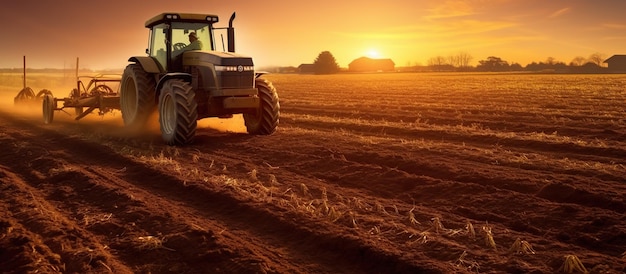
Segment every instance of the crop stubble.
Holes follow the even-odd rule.
[[[35,266],[80,271],[116,271],[191,272],[195,270],[273,272],[550,272],[564,269],[565,258],[578,257],[587,270],[617,272],[624,270],[623,252],[626,245],[625,189],[626,167],[624,78],[618,75],[441,74],[269,75],[281,95],[281,125],[275,136],[258,137],[206,128],[199,129],[195,144],[181,148],[163,146],[155,129],[142,136],[126,136],[117,120],[95,118],[81,123],[62,119],[53,125],[41,126],[39,116],[2,110],[3,188],[18,186],[15,195],[23,196],[22,208],[52,208],[30,214],[5,214],[0,247],[8,249],[6,241],[21,235],[31,240],[50,265]],[[72,226],[83,241],[70,249],[57,247],[70,236],[58,236],[31,224],[32,218],[51,218],[60,228]],[[31,258],[31,267],[40,258],[15,251],[15,258]],[[44,201],[47,206],[32,206],[33,201]],[[82,261],[69,256],[80,251]],[[11,161],[18,154],[26,163]]]

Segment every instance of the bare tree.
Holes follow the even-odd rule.
[[[583,66],[581,65],[585,64],[586,60],[585,58],[581,56],[578,56],[573,59],[572,60],[570,63],[571,66]]]
[[[428,60],[428,66],[441,68],[445,66],[447,70],[454,68],[465,68],[470,67],[470,63],[473,58],[469,53],[465,52],[460,52],[455,55],[450,55],[446,57],[440,56],[433,57]]]
[[[442,56],[435,56],[437,57],[433,57],[428,60],[428,65],[431,66],[441,66],[446,65],[446,58]]]
[[[588,59],[590,63],[591,62],[595,64],[600,67],[602,67],[602,65],[605,59],[606,59],[606,55],[601,53],[594,53],[593,55],[592,53]]]
[[[455,67],[459,67],[459,61],[458,56],[454,55],[451,55],[447,57],[448,63],[449,64]]]
[[[459,67],[469,67],[471,62],[473,58],[469,53],[465,52],[461,52],[457,54],[458,63]]]
[[[551,57],[547,57],[546,62],[546,64],[551,65],[555,64],[557,62],[556,59],[557,58]]]

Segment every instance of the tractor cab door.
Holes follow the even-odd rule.
[[[168,37],[169,25],[167,24],[160,24],[153,27],[151,31],[151,38],[149,52],[150,56],[155,58],[160,65],[163,70],[168,71],[168,41],[169,41]]]
[[[208,23],[172,22],[171,25],[164,23],[153,26],[151,30],[151,38],[150,42],[149,55],[155,58],[164,70],[168,72],[179,71],[182,69],[182,53],[189,50],[201,50],[210,51],[214,50],[214,44],[212,32],[212,25]],[[194,36],[195,41],[192,41],[191,36]]]

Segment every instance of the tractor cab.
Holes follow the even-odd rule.
[[[150,56],[156,59],[161,68],[161,70],[167,72],[180,70],[182,59],[182,53],[189,50],[215,51],[215,42],[213,38],[213,24],[218,22],[218,17],[213,15],[183,14],[179,14],[163,13],[152,18],[146,22],[146,27],[150,29],[150,36],[149,47],[145,52]],[[191,45],[192,39],[198,41]]]

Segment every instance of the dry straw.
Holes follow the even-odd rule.
[[[349,214],[352,224],[353,228],[358,229],[358,226],[356,220],[356,214],[354,212],[350,211]]]
[[[423,232],[419,234],[419,238],[415,241],[420,244],[425,244],[427,243],[429,239],[429,235],[428,232]]]
[[[251,181],[254,182],[258,181],[257,172],[257,170],[256,169],[252,169],[251,172],[248,173]]]
[[[519,238],[517,238],[510,248],[509,251],[510,253],[521,254],[536,254],[535,250],[532,247],[527,241],[522,240]]]
[[[328,217],[330,220],[330,221],[334,223],[335,222],[340,219],[343,215],[343,214],[337,211],[334,206],[331,206],[329,210]]]
[[[139,236],[141,237],[137,237],[137,240],[139,248],[152,250],[153,249],[165,249],[171,251],[175,251],[174,249],[168,248],[164,246],[163,245],[163,241],[157,237],[151,236]]]
[[[491,227],[486,224],[482,227],[482,229],[485,235],[485,244],[489,247],[493,248],[496,252],[497,251],[497,247],[495,241],[494,241]]]
[[[419,225],[420,223],[421,222],[417,221],[413,212],[414,208],[415,210],[415,205],[408,213],[410,223],[414,225]]]
[[[371,230],[370,228],[369,234],[374,235],[378,235],[382,232],[381,231],[379,226],[374,226]]]
[[[269,184],[272,186],[280,186],[280,184],[275,176],[276,175],[270,174],[269,175]]]
[[[384,206],[379,202],[377,202],[379,201],[375,202],[376,211],[382,213],[386,215],[390,215],[386,210]]]
[[[560,272],[569,273],[589,273],[584,266],[578,257],[574,255],[565,255],[565,260],[563,264],[559,269],[558,271]]]
[[[465,227],[466,228],[467,234],[471,239],[475,239],[476,237],[476,233],[473,224],[468,220]]]
[[[311,193],[310,195],[309,190],[307,186],[303,183],[301,183],[300,186],[301,190],[303,194],[303,196],[311,196]]]
[[[432,227],[435,232],[435,233],[439,234],[439,233],[444,231],[446,230],[441,222],[440,218],[436,217],[435,217],[431,219],[432,221]]]
[[[473,270],[478,271],[480,267],[478,263],[476,261],[472,260],[471,261],[466,259],[467,253],[468,252],[464,251],[463,252],[460,256],[455,262],[454,264],[456,267],[468,269],[466,270],[471,271]]]

